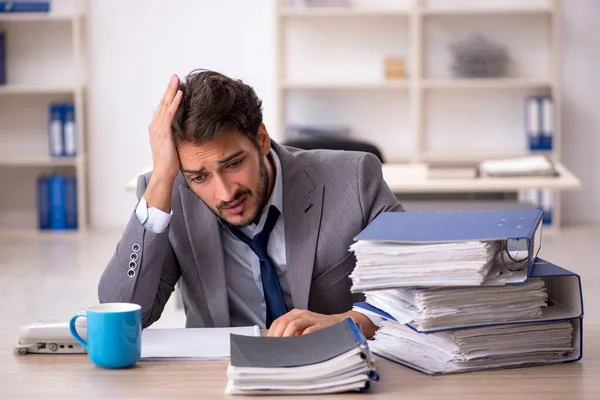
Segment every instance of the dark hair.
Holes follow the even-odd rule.
[[[253,143],[257,143],[258,130],[262,122],[262,102],[257,96],[253,88],[239,80],[234,80],[222,74],[208,70],[201,69],[190,72],[185,79],[181,81],[179,88],[184,93],[181,102],[172,122],[172,133],[176,146],[183,142],[189,142],[193,144],[198,144],[215,138],[225,129],[234,130],[250,138]]]

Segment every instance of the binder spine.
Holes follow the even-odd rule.
[[[552,98],[549,96],[547,96],[542,98],[541,102],[542,106],[542,121],[541,150],[551,151],[553,146],[554,120],[554,106]]]
[[[6,59],[5,61],[6,56],[5,33],[2,31],[0,31],[0,85],[2,85],[6,83]]]
[[[0,12],[50,12],[50,0],[44,1],[17,1],[0,1]]]
[[[64,154],[67,156],[76,156],[77,152],[77,135],[75,119],[75,109],[74,104],[65,104],[63,107],[63,123],[64,145]]]
[[[64,138],[63,123],[64,109],[61,104],[51,104],[50,107],[49,126],[48,130],[50,155],[53,157],[59,157],[64,156]]]
[[[358,343],[362,346],[366,346],[367,344],[366,339],[359,328],[358,327],[351,318],[347,318],[346,320],[357,342]]]
[[[77,184],[75,176],[68,176],[65,180],[65,206],[66,228],[69,229],[77,229],[78,225],[77,212]]]
[[[37,180],[37,195],[38,217],[38,225],[39,229],[43,230],[47,230],[51,228],[50,217],[50,207],[49,200],[50,202],[49,191],[49,177],[45,175],[40,175]]]
[[[66,229],[66,218],[65,195],[65,178],[60,175],[53,175],[50,179],[49,187],[50,203],[50,214],[51,216],[50,221],[51,229],[56,230],[62,230]]]
[[[525,112],[526,132],[530,151],[541,150],[541,143],[540,145],[541,138],[541,110],[539,97],[531,96],[526,99],[525,105]]]

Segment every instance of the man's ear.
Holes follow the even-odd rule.
[[[257,139],[262,153],[265,155],[269,154],[271,148],[271,144],[270,137],[266,129],[266,128],[265,123],[261,124],[258,130],[258,134]]]

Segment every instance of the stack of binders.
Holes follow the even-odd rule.
[[[351,319],[347,318],[343,321],[323,329],[304,335],[292,337],[255,337],[230,334],[230,364],[227,371],[228,381],[225,393],[230,394],[263,395],[270,394],[319,394],[357,391],[364,392],[369,389],[371,381],[375,381],[379,378],[366,340],[359,329]]]
[[[504,211],[396,213],[383,213],[357,236],[357,242],[350,248],[356,253],[357,265],[351,276],[353,282],[352,291],[365,293],[366,302],[355,304],[375,320],[383,320],[370,345],[373,353],[430,375],[500,368],[527,366],[577,361],[582,358],[582,331],[583,309],[581,283],[578,275],[537,257],[541,244],[542,210],[508,210]]]

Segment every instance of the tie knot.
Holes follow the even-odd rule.
[[[270,233],[271,233],[276,223],[279,216],[279,211],[275,206],[271,205],[268,212],[267,218],[263,227],[262,231],[255,235],[253,239],[249,238],[238,229],[234,227],[230,226],[230,231],[240,240],[244,242],[252,249],[259,259],[264,260],[269,257],[267,251],[267,247]]]

